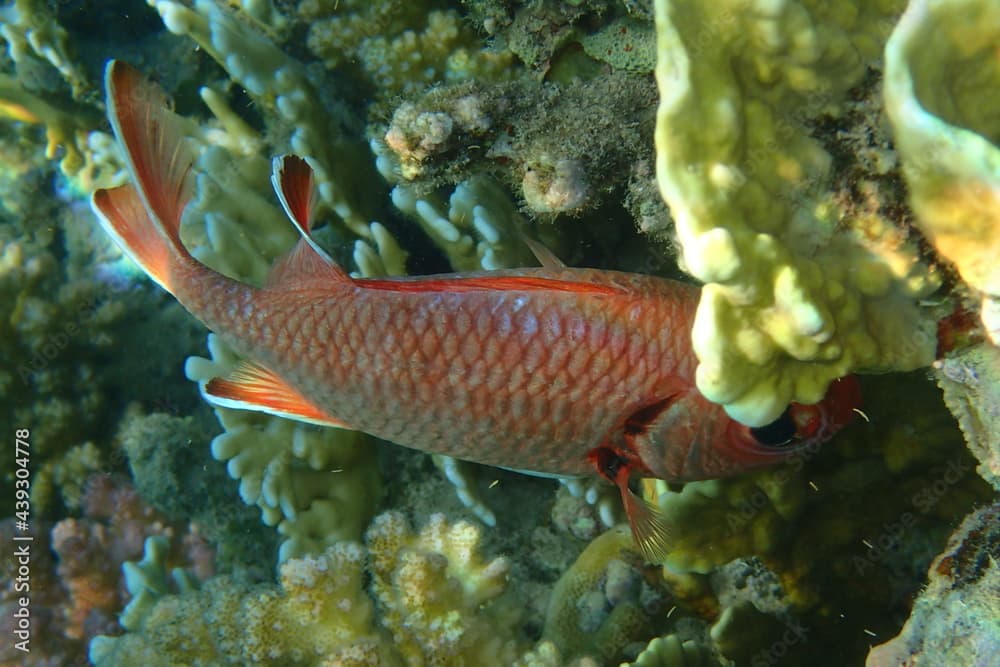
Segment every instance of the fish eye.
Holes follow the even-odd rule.
[[[789,407],[774,421],[766,425],[759,427],[750,428],[750,432],[757,442],[763,445],[771,447],[782,447],[788,445],[794,440],[797,433],[797,428]]]

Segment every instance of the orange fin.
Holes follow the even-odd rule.
[[[150,219],[164,234],[178,252],[185,257],[190,256],[180,241],[179,230],[182,213],[192,195],[193,189],[192,169],[194,158],[185,143],[181,119],[170,110],[168,101],[163,92],[132,67],[121,61],[110,61],[106,69],[105,78],[109,116],[116,135],[125,150],[126,162],[134,185],[150,213]]]
[[[223,407],[257,411],[318,425],[345,428],[349,426],[334,418],[310,401],[278,375],[254,362],[242,361],[224,378],[214,378],[203,384],[202,393],[210,403]]]
[[[326,283],[352,280],[337,264],[325,259],[317,253],[307,239],[301,238],[294,247],[274,264],[267,278],[265,286],[292,289],[299,286],[306,287],[313,287]]]
[[[293,155],[276,156],[272,161],[272,185],[284,210],[299,232],[317,254],[330,264],[334,264],[332,258],[313,240],[311,227],[316,200],[316,193],[313,168],[303,158]]]
[[[404,277],[392,279],[354,279],[357,286],[373,289],[402,292],[461,292],[484,291],[551,291],[570,292],[603,295],[613,295],[621,293],[620,289],[610,285],[545,277],[527,274],[513,275],[492,275],[488,273],[482,275],[418,277]]]
[[[172,249],[152,221],[140,196],[133,186],[127,184],[108,190],[98,189],[91,198],[91,205],[105,230],[128,257],[138,265],[158,284],[170,293],[174,292],[170,283],[169,271]]]

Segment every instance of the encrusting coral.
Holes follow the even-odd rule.
[[[866,661],[867,667],[893,667],[900,665],[919,667],[948,664],[987,664],[1000,650],[1000,525],[1000,503],[977,510],[968,516],[952,535],[947,546],[931,565],[928,576],[929,582],[916,601],[913,612],[899,636],[871,650]]]
[[[603,662],[622,657],[627,645],[637,640],[654,635],[658,625],[662,625],[667,596],[663,590],[650,585],[644,579],[640,560],[636,555],[630,534],[622,525],[607,531],[592,541],[576,561],[560,578],[553,589],[542,636],[557,646],[564,659],[588,655]]]

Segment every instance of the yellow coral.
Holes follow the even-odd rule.
[[[121,637],[99,637],[92,641],[89,659],[98,667],[106,665],[207,665],[230,664],[257,665],[397,665],[391,648],[373,624],[373,604],[363,591],[365,552],[358,544],[340,543],[318,558],[291,559],[281,567],[280,588],[247,588],[222,577],[211,580],[203,590],[162,597]]]
[[[523,649],[513,631],[519,617],[516,610],[497,597],[504,590],[509,564],[503,557],[485,563],[478,554],[480,536],[478,528],[464,521],[449,525],[441,514],[432,515],[419,534],[414,536],[401,513],[389,512],[375,518],[366,536],[371,556],[372,590],[379,604],[380,619],[392,634],[396,646],[410,665],[454,665],[511,664]]]
[[[982,319],[994,342],[1000,344],[1000,194],[1000,121],[994,111],[1000,100],[1000,65],[995,48],[1000,37],[1000,5],[990,0],[913,0],[886,46],[886,108],[893,127],[918,224],[942,255],[954,263],[965,282],[983,294]]]
[[[568,658],[587,655],[605,660],[617,658],[628,643],[653,634],[653,620],[639,602],[641,585],[637,569],[641,564],[627,527],[622,523],[593,540],[570,568],[561,576],[552,592],[545,623],[543,637],[554,644]]]
[[[896,3],[801,1],[757,4],[748,12],[741,1],[657,0],[656,9],[658,44],[657,76],[661,97],[656,133],[657,175],[661,192],[673,215],[686,269],[705,284],[695,322],[692,342],[700,363],[696,377],[699,390],[745,424],[763,425],[777,418],[791,400],[811,404],[821,399],[830,381],[857,369],[909,369],[929,364],[934,354],[933,321],[919,312],[914,299],[936,288],[938,279],[917,260],[916,248],[904,242],[890,224],[875,224],[870,220],[842,220],[827,200],[833,160],[806,127],[813,117],[837,112],[848,89],[860,82],[867,62],[876,57]]]

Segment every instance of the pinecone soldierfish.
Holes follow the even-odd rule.
[[[852,420],[861,398],[853,376],[833,382],[822,402],[811,406],[793,404],[774,424],[753,429],[735,421],[696,390],[690,332],[700,291],[694,286],[651,276],[565,267],[540,250],[543,268],[386,279],[352,279],[311,239],[312,170],[294,155],[275,159],[272,180],[281,203],[303,238],[275,267],[263,287],[250,286],[217,273],[194,259],[179,240],[180,218],[192,194],[192,155],[163,93],[124,62],[110,62],[106,74],[109,116],[126,155],[133,183],[94,193],[92,204],[107,231],[130,257],[190,312],[246,358],[230,375],[210,380],[201,387],[206,399],[218,405],[262,411],[318,424],[360,430],[406,446],[487,464],[559,475],[600,474],[618,486],[639,548],[653,561],[669,550],[668,529],[656,511],[628,489],[633,475],[679,481],[719,477],[781,461],[801,448],[827,439]]]

